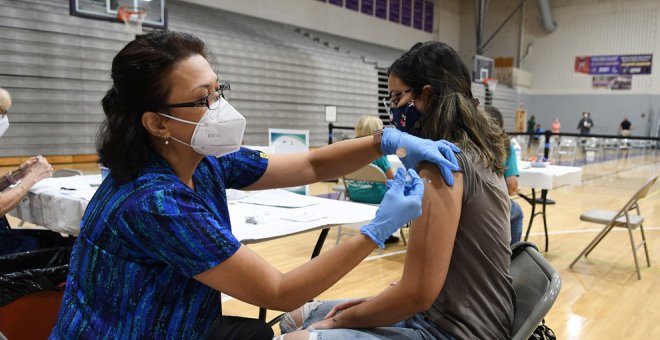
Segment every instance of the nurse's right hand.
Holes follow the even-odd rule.
[[[376,213],[375,217],[370,224],[363,226],[359,231],[372,239],[379,247],[384,248],[384,241],[397,230],[410,221],[417,218],[422,215],[422,210],[421,206],[424,193],[424,185],[414,169],[408,169],[408,173],[413,180],[406,184],[406,170],[399,168],[393,180],[388,180],[388,189]]]

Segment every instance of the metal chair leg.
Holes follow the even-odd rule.
[[[648,267],[651,267],[650,262],[647,245],[647,242],[645,236],[645,235],[642,224],[641,226],[640,224],[640,229],[642,237],[642,240],[643,244]]]
[[[546,206],[547,194],[547,190],[542,190],[542,197],[543,201],[542,208],[542,215],[544,228],[545,238],[545,250],[546,254],[548,252],[549,244],[549,238],[547,225],[546,214]]]
[[[591,252],[613,228],[613,226],[611,225],[607,225],[605,229],[599,233],[595,239],[594,238],[593,246],[591,243],[589,246],[589,250],[585,253],[585,257],[587,257]]]
[[[535,211],[535,205],[536,207],[535,198],[535,191],[536,190],[532,189],[532,196],[531,201],[529,201],[532,207],[531,216],[530,214],[530,219],[526,233],[524,240],[525,241],[527,241],[529,236],[534,218],[536,216]]]
[[[337,227],[337,232],[336,245],[338,245],[340,241],[342,234],[342,227],[341,225]]]
[[[629,237],[630,238],[631,246],[634,258],[636,269],[638,279],[641,280],[641,274],[637,256],[637,251],[632,232],[632,230],[629,225],[628,227]]]
[[[610,227],[609,225],[604,228],[599,233],[581,252],[572,262],[569,266],[569,268],[572,268],[578,260],[579,261],[584,255],[586,258],[585,254],[591,251],[604,235],[607,233]]]

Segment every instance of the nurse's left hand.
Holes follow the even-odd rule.
[[[381,150],[384,155],[395,154],[400,158],[404,166],[408,169],[416,169],[419,162],[426,161],[437,165],[444,180],[449,186],[453,186],[453,177],[452,172],[459,171],[460,167],[454,153],[459,153],[461,149],[446,140],[434,141],[427,139],[422,139],[405,133],[393,128],[384,128],[381,142]]]

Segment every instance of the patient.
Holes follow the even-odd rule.
[[[412,222],[410,229],[410,240],[400,281],[372,297],[339,301],[311,302],[285,316],[280,326],[286,340],[299,339],[344,339],[353,338],[374,339],[397,338],[422,339],[476,338],[481,339],[510,339],[514,313],[512,280],[509,273],[510,259],[509,197],[503,176],[507,137],[500,128],[490,122],[488,115],[478,108],[478,101],[472,96],[470,73],[456,52],[443,42],[419,43],[393,63],[388,72],[389,97],[386,103],[393,125],[398,129],[420,137],[436,140],[446,139],[460,146],[463,152],[457,155],[462,171],[454,174],[455,186],[447,187],[436,167],[423,163],[418,166],[420,176],[431,181],[425,185],[422,216]]]

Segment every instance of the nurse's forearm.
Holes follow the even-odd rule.
[[[275,154],[269,155],[269,161],[267,169],[263,176],[255,183],[245,188],[245,190],[257,190],[304,185],[316,182],[339,177],[357,170],[375,160],[382,155],[381,150],[381,134],[338,142],[309,152],[290,154]]]
[[[285,306],[280,306],[282,310],[289,311],[299,307],[329,288],[356,266],[375,249],[376,244],[363,234],[359,234],[343,242],[338,246],[334,247],[328,251],[323,253],[309,262],[283,275],[277,300],[284,302],[290,302]]]
[[[344,141],[314,150],[308,154],[308,158],[309,164],[315,175],[317,181],[338,177],[359,169],[382,156],[381,147],[381,134],[354,139]]]

